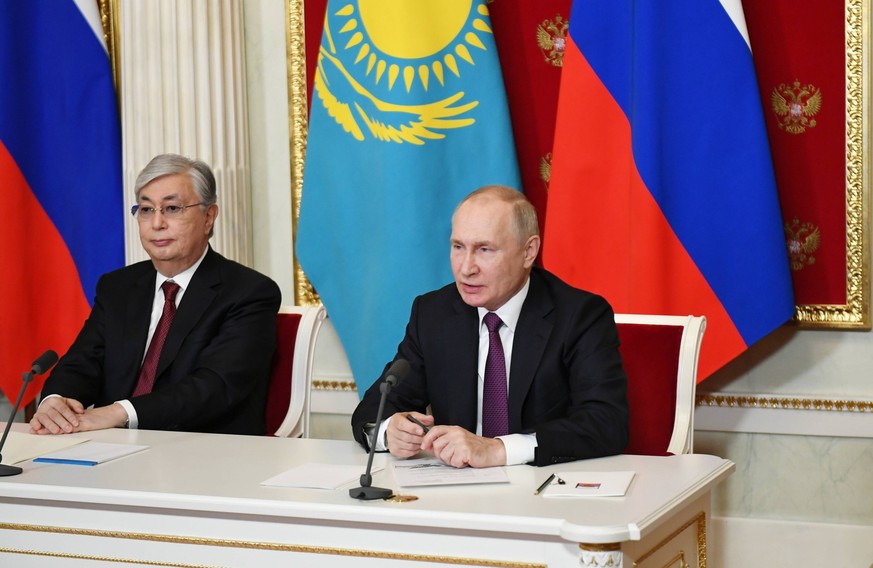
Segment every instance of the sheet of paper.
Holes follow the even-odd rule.
[[[563,472],[557,473],[555,478],[541,494],[545,497],[552,498],[601,497],[609,497],[624,496],[635,475],[634,471],[615,471],[611,472]]]
[[[337,489],[345,485],[359,484],[361,475],[365,472],[365,466],[358,465],[306,463],[286,471],[262,482],[261,485],[268,486],[325,489]],[[380,467],[372,467],[370,473],[375,473],[384,469]]]
[[[398,484],[405,487],[493,483],[508,483],[509,479],[504,467],[476,468],[456,468],[448,465],[434,458],[421,459],[408,460],[394,463],[394,471]]]
[[[144,445],[120,444],[89,441],[70,448],[42,455],[34,460],[34,462],[76,465],[92,466],[145,450],[149,447]]]
[[[15,464],[35,458],[39,456],[74,446],[88,441],[88,438],[68,435],[39,435],[20,432],[10,431],[2,450],[2,464]]]

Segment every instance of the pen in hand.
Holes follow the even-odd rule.
[[[406,418],[410,421],[419,426],[423,429],[424,434],[428,433],[430,428],[422,423],[411,415],[406,415]]]
[[[534,493],[534,495],[539,495],[552,481],[555,477],[555,474],[553,473],[538,487]]]

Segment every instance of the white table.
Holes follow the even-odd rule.
[[[367,456],[356,444],[346,441],[257,437],[116,429],[79,435],[97,441],[149,445],[146,451],[92,467],[22,462],[23,474],[0,479],[0,566],[113,566],[308,566],[432,566],[436,564],[509,567],[629,566],[706,566],[711,489],[734,470],[733,462],[705,454],[667,457],[618,456],[547,467],[515,466],[507,468],[511,484],[499,484],[397,489],[390,464],[394,458],[379,453],[373,465],[386,467],[374,475],[373,484],[419,498],[408,502],[360,501],[349,498],[348,489],[328,490],[266,487],[259,483],[304,462],[359,464],[363,473]],[[634,470],[637,474],[625,497],[564,500],[533,496],[534,489],[553,471],[585,471]]]

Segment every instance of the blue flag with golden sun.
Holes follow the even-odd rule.
[[[506,98],[488,10],[483,0],[329,0],[314,83],[296,250],[299,262],[323,302],[346,351],[360,394],[374,382],[394,356],[405,329],[413,297],[451,282],[449,247],[452,214],[459,201],[473,190],[490,183],[521,187]]]

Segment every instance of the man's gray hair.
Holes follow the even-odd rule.
[[[466,202],[482,197],[492,197],[512,205],[513,211],[514,230],[520,244],[525,244],[530,237],[540,234],[536,210],[523,193],[507,186],[499,185],[488,185],[475,190],[463,199],[455,209],[455,213]]]
[[[187,175],[191,181],[194,189],[201,203],[201,209],[216,203],[217,199],[215,178],[211,169],[204,161],[194,160],[178,154],[167,153],[155,156],[143,169],[137,177],[135,185],[135,194],[137,199],[142,188],[160,178],[171,175]]]

